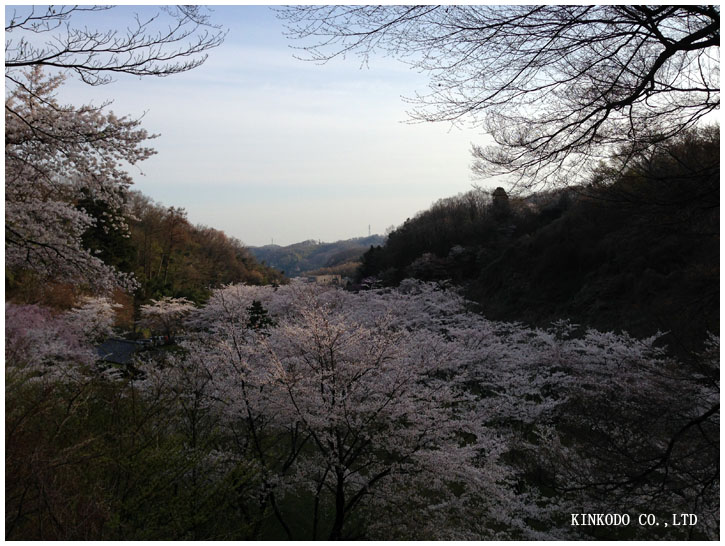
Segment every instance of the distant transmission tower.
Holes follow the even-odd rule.
[[[368,228],[368,236],[372,235],[371,234],[371,227],[369,223]]]

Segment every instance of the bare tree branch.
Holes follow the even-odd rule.
[[[107,10],[112,8],[95,6],[49,6],[44,12],[36,7],[29,6],[20,13],[16,9],[6,26],[5,59],[6,79],[15,69],[36,66],[44,66],[74,72],[83,81],[91,85],[99,85],[111,82],[115,74],[123,73],[140,76],[166,76],[190,70],[203,64],[207,57],[206,52],[222,43],[227,33],[220,26],[211,24],[209,16],[198,6],[163,7],[160,13],[142,18],[138,14],[124,32],[87,27],[93,20],[88,14]]]
[[[391,56],[430,76],[429,88],[409,98],[411,120],[469,124],[490,134],[496,143],[492,146],[473,146],[474,173],[483,177],[501,174],[515,175],[515,181],[527,187],[543,182],[576,181],[587,159],[607,159],[620,153],[624,144],[636,149],[667,139],[698,123],[701,118],[719,108],[719,6],[535,6],[301,6],[280,8],[277,15],[286,22],[289,37],[302,40],[303,57],[323,64],[336,57],[356,53],[365,65],[376,51]]]

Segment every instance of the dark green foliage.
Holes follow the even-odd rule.
[[[84,247],[92,251],[105,263],[125,273],[132,271],[134,264],[134,246],[123,230],[109,224],[105,220],[112,211],[104,201],[93,199],[87,189],[84,193],[87,197],[79,201],[77,207],[84,210],[94,218],[98,219],[97,224],[86,230],[82,237],[82,243]]]
[[[249,319],[247,324],[247,328],[255,330],[264,330],[275,325],[274,320],[269,315],[267,310],[263,306],[261,302],[257,300],[253,300],[252,305],[247,310],[249,314]]]
[[[363,257],[357,279],[373,276],[390,285],[409,276],[429,280],[448,278],[462,284],[490,319],[521,320],[542,326],[560,318],[604,330],[625,330],[637,336],[651,335],[658,330],[669,332],[664,341],[682,357],[698,349],[707,331],[719,332],[719,128],[708,128],[682,135],[678,140],[645,152],[623,170],[614,164],[601,167],[590,185],[520,197],[509,197],[501,207],[479,190],[440,201],[391,233],[385,247],[372,247]]]

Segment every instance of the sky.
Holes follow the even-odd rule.
[[[373,58],[366,69],[353,57],[320,65],[295,58],[294,42],[285,37],[283,24],[268,6],[212,6],[211,20],[229,30],[223,45],[210,51],[206,64],[188,72],[164,78],[122,76],[107,86],[91,87],[71,78],[59,94],[61,102],[76,104],[113,100],[110,109],[119,115],[143,116],[143,128],[159,136],[150,142],[158,153],[131,170],[136,189],[163,205],[186,208],[189,221],[223,230],[251,247],[273,243],[285,245],[309,239],[327,242],[385,232],[391,226],[398,226],[439,199],[470,190],[473,184],[495,188],[495,183],[471,179],[471,144],[486,142],[478,131],[441,124],[407,124],[405,97],[425,90],[428,78],[391,59]],[[104,24],[124,28],[138,10],[141,16],[158,11],[150,6],[120,6],[102,15]]]

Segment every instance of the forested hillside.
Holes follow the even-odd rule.
[[[323,243],[310,240],[286,246],[270,245],[259,247],[250,247],[249,251],[259,260],[269,266],[283,272],[288,278],[309,273],[353,275],[363,253],[372,245],[379,245],[383,243],[385,238],[379,235],[371,236],[342,240],[332,243]]]
[[[126,196],[128,211],[125,221],[128,229],[107,220],[108,205],[104,201],[87,198],[79,199],[75,206],[100,219],[96,224],[88,227],[82,234],[82,244],[106,264],[123,274],[131,274],[138,284],[131,297],[117,290],[116,299],[125,305],[125,324],[131,326],[132,316],[138,318],[139,307],[153,299],[165,297],[186,298],[197,303],[205,301],[212,289],[230,283],[267,284],[285,282],[284,276],[280,272],[259,263],[240,241],[215,228],[190,224],[184,210],[156,203],[139,192],[131,190]],[[77,298],[88,292],[88,286],[82,283],[74,284],[53,281],[21,267],[6,268],[6,282],[7,298],[18,303],[32,303],[41,302],[63,308],[71,306]]]
[[[238,240],[212,227],[190,224],[184,210],[157,204],[140,194],[133,194],[131,200],[132,216],[138,219],[130,222],[131,236],[130,241],[135,254],[132,270],[141,283],[139,299],[144,300],[163,296],[184,297],[196,302],[204,301],[210,295],[210,289],[225,284],[242,282],[256,285],[282,282],[283,277],[280,273],[259,263],[248,249]]]
[[[429,280],[449,279],[462,286],[487,317],[508,320],[523,320],[540,326],[565,317],[586,326],[645,335],[666,331],[665,341],[676,351],[690,353],[699,347],[709,331],[719,331],[719,127],[688,133],[621,170],[616,164],[601,166],[589,184],[519,197],[506,195],[502,189],[492,195],[478,190],[440,201],[390,234],[386,245],[372,248],[364,255],[359,279],[373,277],[385,285],[394,285],[408,277]]]

